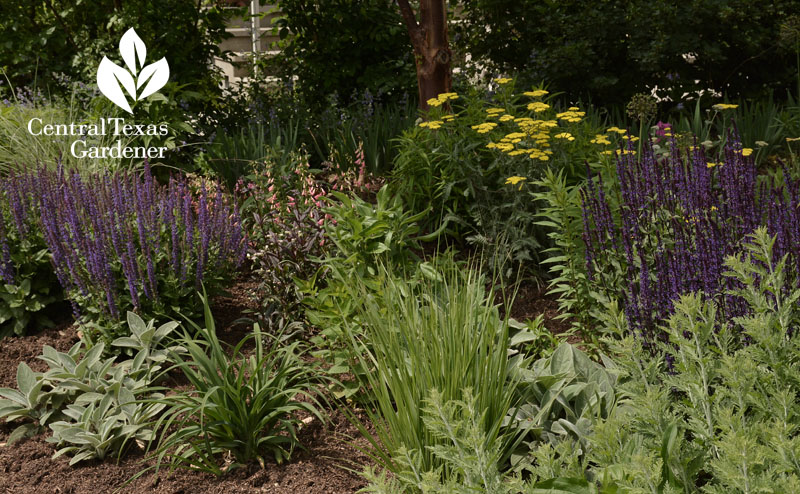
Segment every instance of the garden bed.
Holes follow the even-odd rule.
[[[291,462],[281,465],[270,461],[263,470],[257,463],[219,478],[209,474],[180,470],[172,473],[165,469],[158,475],[151,471],[127,485],[129,479],[155,462],[145,460],[145,452],[135,446],[117,463],[113,458],[103,461],[93,460],[69,467],[69,457],[52,458],[56,448],[45,440],[50,434],[49,430],[8,447],[0,447],[0,493],[54,493],[111,492],[119,488],[120,492],[185,493],[232,493],[261,491],[275,493],[354,493],[367,484],[356,472],[372,461],[358,448],[367,448],[368,444],[340,410],[328,410],[329,423],[325,424],[316,419],[309,420],[299,432],[300,443],[307,449],[296,452]],[[35,372],[47,371],[47,365],[37,358],[46,344],[60,351],[66,351],[79,340],[76,326],[69,321],[55,327],[22,337],[11,337],[0,340],[0,387],[16,388],[17,364],[25,361]],[[255,285],[252,280],[240,279],[222,296],[214,298],[212,308],[220,330],[218,335],[221,340],[234,344],[250,331],[250,326],[238,320],[255,308],[248,293]],[[566,322],[554,319],[558,314],[556,300],[534,284],[523,284],[518,291],[512,309],[512,316],[524,321],[543,314],[546,328],[556,334],[566,332],[570,325]],[[0,445],[4,446],[9,435],[18,423],[0,423]],[[367,416],[357,412],[360,421],[368,423]],[[169,384],[174,387],[184,386],[172,379]]]
[[[330,422],[326,425],[314,418],[298,432],[300,443],[307,449],[296,452],[290,463],[282,465],[271,462],[262,470],[258,464],[231,473],[223,478],[195,472],[178,471],[173,474],[164,469],[158,477],[151,471],[124,488],[120,492],[185,493],[232,493],[261,491],[275,493],[352,493],[365,485],[364,480],[346,468],[357,471],[370,459],[355,447],[348,444],[347,437],[358,437],[358,431],[341,412],[329,409]],[[104,461],[92,460],[71,468],[68,457],[52,458],[56,448],[45,440],[50,434],[50,430],[0,450],[0,493],[58,493],[111,492],[124,486],[125,482],[143,469],[152,466],[154,462],[144,460],[144,452],[134,447],[118,463],[111,459]],[[60,351],[67,351],[78,339],[75,327],[68,322],[57,327],[23,337],[11,337],[0,340],[0,387],[15,388],[18,362],[26,362],[36,371],[46,371],[47,365],[37,358],[41,354],[43,345],[49,345]],[[229,296],[215,298],[213,308],[221,329],[219,336],[223,341],[236,342],[250,329],[248,325],[234,323],[251,304],[246,292],[253,285],[247,281],[240,281],[229,290]],[[2,422],[0,426],[0,445],[4,446],[9,434],[19,424]],[[356,439],[353,444],[365,448],[366,440]]]

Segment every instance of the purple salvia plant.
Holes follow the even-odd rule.
[[[173,177],[167,186],[157,185],[148,166],[141,177],[128,173],[88,175],[32,169],[18,171],[0,183],[0,208],[0,276],[4,281],[13,279],[14,268],[8,244],[8,227],[24,234],[30,223],[40,232],[51,254],[56,277],[77,306],[93,305],[114,320],[130,309],[150,310],[155,307],[180,305],[182,298],[195,299],[194,291],[202,279],[218,279],[221,271],[239,266],[246,254],[246,246],[239,222],[236,204],[220,191],[216,194],[193,194],[185,179]],[[212,257],[218,261],[210,265],[207,261]]]
[[[600,290],[607,290],[606,285],[595,278],[605,263],[618,262],[624,274],[624,286],[616,286],[610,296],[624,293],[625,312],[630,330],[648,342],[664,336],[655,329],[672,313],[674,300],[684,293],[700,291],[719,302],[723,315],[728,318],[746,314],[746,303],[727,292],[738,287],[725,275],[724,261],[726,257],[743,251],[741,242],[758,227],[764,225],[776,239],[774,253],[777,260],[788,254],[788,267],[796,276],[787,277],[796,285],[800,282],[800,181],[790,179],[788,171],[784,170],[782,181],[766,178],[759,180],[754,162],[744,155],[735,127],[726,143],[723,163],[709,163],[698,145],[681,155],[673,137],[671,154],[659,159],[648,146],[638,159],[630,152],[617,155],[617,193],[612,195],[620,198],[618,217],[614,218],[602,180],[591,178],[581,194],[588,277]]]

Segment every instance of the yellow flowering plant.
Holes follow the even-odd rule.
[[[398,157],[395,161],[393,183],[412,211],[420,211],[433,205],[433,214],[427,215],[427,228],[435,230],[447,219],[454,233],[489,247],[491,253],[518,261],[536,261],[548,242],[541,228],[535,225],[535,217],[539,202],[531,197],[537,191],[537,183],[548,168],[560,171],[574,184],[585,177],[586,162],[611,164],[611,156],[603,153],[622,144],[621,134],[607,132],[597,113],[579,105],[561,105],[556,94],[542,86],[518,91],[513,78],[504,77],[493,81],[488,92],[477,89],[441,95],[428,102],[430,109],[419,121],[416,127],[407,131],[398,140]]]

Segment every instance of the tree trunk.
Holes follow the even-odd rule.
[[[427,99],[435,98],[440,94],[449,92],[451,87],[451,73],[450,62],[452,53],[449,47],[446,13],[446,0],[420,0],[419,21],[407,0],[397,0],[402,15],[406,24],[414,51],[419,92],[419,107],[422,111],[428,109]]]

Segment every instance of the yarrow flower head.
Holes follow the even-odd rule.
[[[539,90],[529,91],[522,93],[526,96],[535,98],[539,98],[550,93],[546,90],[540,89]]]
[[[446,102],[451,100],[458,99],[458,94],[454,92],[449,92],[447,93],[441,93],[435,98],[428,99],[427,102],[428,106],[436,107],[440,106]]]
[[[550,105],[546,104],[547,103],[540,102],[536,102],[530,103],[527,105],[527,109],[536,113],[539,113],[546,110],[550,108]]]
[[[548,149],[544,150],[536,149],[531,149],[529,155],[529,159],[537,159],[540,161],[547,161],[551,158],[548,157],[553,153]]]
[[[565,133],[560,133],[555,135],[554,138],[559,139],[564,139],[568,141],[573,141],[576,139],[570,133],[564,132]]]
[[[495,82],[501,85],[507,84],[508,83],[512,81],[514,79],[509,78],[501,77],[495,79]]]
[[[716,104],[711,107],[715,110],[720,111],[721,111],[738,108],[739,105],[735,104],[731,104],[721,103],[720,104]]]
[[[484,134],[482,133],[487,133],[493,129],[497,126],[497,124],[493,122],[484,122],[484,123],[476,125],[471,126],[472,129],[477,131],[479,133]]]
[[[511,176],[506,179],[505,184],[508,185],[515,185],[520,184],[519,190],[522,190],[522,184],[520,183],[528,179],[526,177],[518,176]]]
[[[434,130],[441,128],[441,126],[444,122],[440,120],[433,120],[435,121],[421,122],[418,127],[428,128]]]
[[[581,121],[582,117],[585,117],[585,112],[581,111],[576,107],[571,107],[565,112],[557,113],[556,118],[571,123],[576,123]]]

